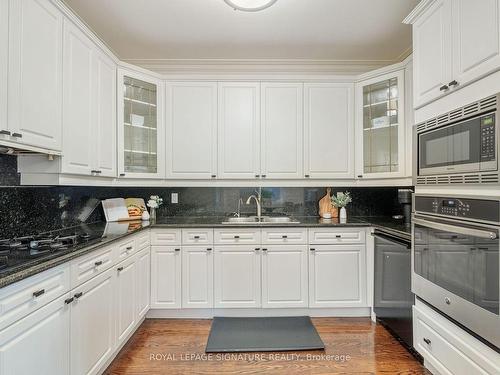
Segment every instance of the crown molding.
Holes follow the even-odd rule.
[[[435,0],[421,0],[420,2],[410,13],[403,21],[404,24],[412,24],[429,8],[437,1]]]
[[[102,40],[99,36],[78,14],[63,0],[50,0],[68,19],[94,42],[102,51],[116,62],[120,61],[119,60],[118,56],[114,50]]]
[[[409,63],[412,62],[413,56],[410,54],[403,60],[393,64],[361,74],[356,77],[356,82],[361,82],[365,80],[373,78],[381,75],[393,73],[401,70],[406,68]]]
[[[411,56],[413,52],[413,46],[410,46],[400,54],[395,60],[395,62],[403,62]]]
[[[168,75],[199,74],[203,75],[210,74],[226,75],[237,74],[275,74],[298,75],[302,74],[333,75],[337,74],[350,75],[356,75],[399,62],[400,60],[316,60],[294,59],[123,59],[124,62],[144,68],[160,74]]]

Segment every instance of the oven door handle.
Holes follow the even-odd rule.
[[[465,227],[458,226],[447,224],[415,218],[414,219],[414,223],[429,228],[458,233],[471,236],[493,240],[497,239],[497,235],[495,232],[487,231]]]

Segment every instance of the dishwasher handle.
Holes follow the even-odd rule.
[[[399,245],[403,246],[407,249],[411,249],[411,241],[385,233],[375,230],[372,234],[373,237],[377,237],[384,240],[391,242],[396,243]]]

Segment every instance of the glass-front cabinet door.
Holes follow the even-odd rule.
[[[161,82],[144,74],[120,69],[119,76],[119,92],[122,96],[119,98],[118,125],[119,178],[164,178],[165,174],[164,163],[164,129],[162,107],[163,109],[163,86]]]
[[[377,178],[400,177],[404,176],[405,161],[404,157],[405,149],[404,86],[404,71],[402,71],[372,78],[358,83],[357,88],[357,161],[356,174],[358,178]]]

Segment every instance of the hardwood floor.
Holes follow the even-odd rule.
[[[367,318],[313,318],[313,322],[326,346],[325,351],[225,354],[224,360],[217,354],[213,354],[208,360],[204,351],[212,320],[147,319],[104,373],[109,375],[136,374],[265,374],[376,374],[429,374],[380,324],[374,324]]]

